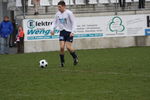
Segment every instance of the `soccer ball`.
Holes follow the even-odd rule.
[[[40,60],[39,63],[41,68],[44,68],[48,66],[48,62],[44,59],[42,60]]]

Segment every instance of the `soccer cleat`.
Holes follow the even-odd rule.
[[[77,65],[78,63],[78,58],[75,58],[74,61],[74,65]]]

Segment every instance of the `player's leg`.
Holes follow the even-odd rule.
[[[72,46],[72,42],[66,42],[66,47],[69,52],[75,52],[75,50]]]
[[[64,67],[64,62],[65,62],[64,58],[65,44],[66,39],[65,36],[65,31],[63,30],[64,31],[60,31],[59,42],[60,40],[60,55],[61,67]]]
[[[64,62],[65,62],[64,58],[65,46],[65,41],[60,41],[60,57],[61,67],[64,67]]]
[[[74,65],[77,65],[78,63],[78,57],[76,53],[75,54],[75,50],[72,45],[72,42],[66,42],[66,45],[67,49],[70,53],[73,58],[74,62]]]

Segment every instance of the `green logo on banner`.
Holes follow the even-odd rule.
[[[123,25],[122,20],[120,17],[116,16],[117,17],[114,17],[111,21],[109,25],[109,30],[112,32],[123,32],[125,30],[125,26]]]

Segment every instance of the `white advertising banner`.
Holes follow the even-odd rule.
[[[78,17],[76,18],[77,28],[77,32],[74,37],[77,38],[93,38],[108,37],[112,37],[129,36],[144,36],[146,33],[147,31],[147,35],[150,35],[150,30],[147,26],[149,21],[150,24],[150,17],[147,16],[149,15],[128,15],[126,16],[110,16],[92,17]],[[57,33],[53,36],[50,35],[51,31],[50,29],[53,19],[25,19],[23,22],[24,29],[25,33],[25,41],[42,40],[54,39],[58,39],[59,37],[59,30],[55,30],[55,33]]]
[[[25,41],[32,40],[41,40],[54,39],[54,37],[56,38],[58,38],[58,36],[56,37],[56,35],[59,35],[57,34],[55,34],[55,36],[52,36],[50,35],[51,31],[50,29],[52,22],[52,20],[48,19],[25,19],[23,22],[23,26],[25,34]]]

